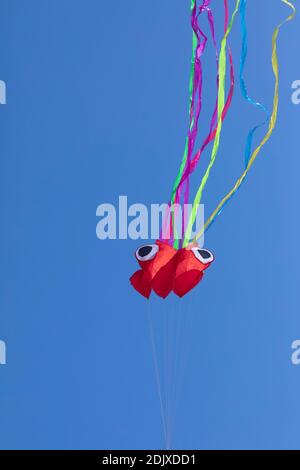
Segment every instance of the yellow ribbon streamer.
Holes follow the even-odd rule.
[[[183,247],[187,246],[189,242],[194,222],[195,221],[199,205],[202,197],[203,191],[206,185],[212,168],[215,162],[220,144],[220,140],[222,128],[222,117],[225,104],[225,90],[226,68],[226,49],[228,37],[232,29],[235,17],[238,12],[240,4],[240,0],[236,0],[236,5],[226,32],[222,40],[219,58],[219,75],[218,98],[218,121],[214,143],[210,160],[206,171],[203,177],[194,201],[191,215],[190,215],[184,239]]]

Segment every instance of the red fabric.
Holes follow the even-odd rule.
[[[176,265],[171,262],[177,254],[177,250],[165,243],[158,241],[155,243],[159,246],[159,250],[154,259],[149,261],[138,261],[138,262],[142,269],[138,271],[131,277],[130,281],[134,288],[142,295],[147,298],[149,298],[151,293],[152,287],[159,297],[160,296],[164,298],[172,291],[172,276]]]
[[[176,270],[174,275],[173,284],[173,289],[174,293],[180,297],[182,297],[192,290],[203,278],[204,271],[210,265],[205,265],[200,262],[195,256],[192,250],[186,249],[182,249],[178,251],[177,260]]]
[[[165,298],[169,295],[172,290],[173,286],[173,278],[176,267],[177,251],[170,261],[161,268],[154,278],[152,283],[152,287],[155,293],[160,297]]]
[[[160,297],[165,298],[173,291],[177,296],[182,297],[192,290],[202,280],[205,270],[209,267],[211,263],[205,264],[201,263],[196,257],[192,250],[188,249],[183,249],[177,250],[165,243],[157,241],[159,248],[158,252],[153,260],[143,262],[138,260],[141,269],[134,274],[130,280],[133,287],[144,297],[149,298],[152,290]]]
[[[140,271],[135,272],[133,276],[129,279],[132,285],[140,294],[146,298],[149,298],[151,293],[151,279],[148,275],[147,273],[142,270],[138,270]]]

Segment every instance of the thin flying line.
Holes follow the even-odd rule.
[[[152,348],[154,367],[159,398],[162,422],[166,447],[167,447],[167,438],[166,423],[162,396],[161,383],[158,364],[157,353],[156,345],[154,335],[152,318],[150,306],[150,302],[148,300],[148,306],[147,310],[150,329],[150,335]]]

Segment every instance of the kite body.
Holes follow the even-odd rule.
[[[135,255],[141,269],[134,273],[130,280],[133,287],[144,297],[149,298],[151,294],[152,290],[160,297],[165,298],[173,291],[178,297],[183,297],[195,287],[197,286],[202,279],[205,271],[210,265],[214,261],[214,257],[210,251],[201,248],[196,244],[177,250],[166,243],[158,241],[155,244],[142,246],[136,251]]]
[[[162,298],[166,298],[172,290],[171,283],[172,274],[175,267],[175,258],[177,253],[176,249],[165,243],[158,241],[155,244],[142,246],[135,253],[136,258],[141,268],[131,277],[130,281],[134,288],[142,295],[149,299],[152,289]]]

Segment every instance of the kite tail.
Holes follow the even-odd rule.
[[[243,97],[252,105],[258,108],[264,112],[266,117],[264,121],[260,124],[254,127],[249,133],[246,140],[245,155],[245,167],[246,169],[248,164],[251,156],[253,140],[255,134],[257,130],[269,122],[270,118],[270,114],[264,105],[254,100],[249,96],[246,84],[244,77],[244,73],[248,52],[248,36],[247,29],[246,14],[247,0],[241,0],[240,13],[241,20],[242,40],[242,47],[240,65],[240,86]]]
[[[178,186],[173,188],[172,199],[174,198],[174,194],[176,191],[175,204],[180,204],[185,181],[190,178],[191,175],[197,167],[203,152],[209,144],[209,143],[213,141],[216,135],[217,111],[217,107],[218,99],[217,99],[211,122],[209,133],[202,145],[191,161],[189,168],[186,168],[184,173]],[[230,47],[228,47],[230,66],[230,89],[226,101],[222,116],[222,121],[224,121],[231,105],[234,92],[235,82],[235,77],[232,53]],[[212,34],[216,50],[217,70],[218,68],[218,60],[219,62],[217,44],[215,39],[214,26],[214,19],[211,11],[209,9],[208,14],[211,18],[210,23],[212,26]],[[225,33],[228,27],[228,20],[229,16],[228,5],[228,1],[224,0],[225,14]],[[185,190],[184,205],[188,204],[189,198],[189,192]],[[217,75],[217,88],[219,84],[219,75]],[[185,229],[185,222],[183,219],[182,226]]]
[[[240,187],[245,179],[249,171],[261,150],[269,140],[274,130],[277,120],[279,100],[279,66],[277,48],[277,43],[280,30],[283,25],[292,20],[293,20],[296,14],[296,8],[289,0],[280,0],[292,9],[292,13],[282,22],[274,30],[272,37],[272,67],[275,78],[275,82],[272,114],[270,120],[268,131],[258,146],[253,152],[250,157],[245,170],[236,182],[234,186],[220,202],[205,224],[202,230],[198,232],[198,233],[194,239],[194,241],[198,240],[211,225],[215,219],[221,212],[224,207],[229,201]]]
[[[240,5],[240,0],[236,0],[236,5],[226,32],[222,40],[219,61],[219,78],[218,101],[218,121],[214,143],[210,160],[206,171],[203,177],[195,198],[192,209],[191,215],[189,219],[187,229],[185,233],[183,246],[186,247],[189,243],[193,225],[196,218],[198,208],[202,197],[203,191],[207,183],[212,168],[215,162],[218,153],[223,122],[222,118],[225,105],[225,89],[226,67],[226,50],[228,37],[232,29],[234,21]]]
[[[180,181],[186,165],[190,165],[191,154],[193,150],[198,129],[198,124],[202,108],[202,85],[203,81],[202,72],[202,64],[201,59],[207,44],[207,38],[199,26],[198,16],[209,6],[211,0],[204,0],[198,15],[197,0],[191,0],[191,20],[193,31],[192,56],[192,61],[189,85],[189,119],[190,119],[188,136],[186,140],[185,149],[179,171],[175,181],[174,186],[178,187]],[[170,210],[171,208],[171,214],[167,214],[163,223],[163,229],[160,238],[163,238],[168,226],[171,230],[169,243],[172,244],[174,239],[176,214],[172,210],[172,206],[174,202],[173,198],[169,205]]]

